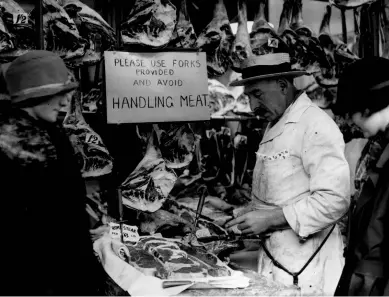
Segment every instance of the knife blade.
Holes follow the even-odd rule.
[[[192,281],[163,281],[162,285],[163,289],[174,287],[180,286],[189,285],[193,283]]]

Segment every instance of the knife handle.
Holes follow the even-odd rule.
[[[174,287],[186,285],[192,284],[194,282],[190,281],[163,281],[162,285],[163,289]]]

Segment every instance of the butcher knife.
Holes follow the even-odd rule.
[[[202,210],[204,205],[207,192],[207,187],[204,185],[198,189],[199,194],[200,192],[200,197],[197,208],[196,213],[196,215],[194,225],[194,229],[195,231],[197,226],[198,220],[202,212]]]

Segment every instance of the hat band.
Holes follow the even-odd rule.
[[[269,65],[258,65],[250,67],[243,69],[242,74],[242,79],[245,79],[253,77],[272,74],[279,73],[287,72],[291,71],[291,67],[290,63],[281,63],[283,64],[267,66]]]
[[[22,90],[13,94],[12,93],[12,97],[17,97],[27,95],[29,95],[38,91],[45,90],[51,90],[60,88],[64,86],[66,84],[62,83],[56,83],[52,84],[49,84],[41,86],[29,88]]]

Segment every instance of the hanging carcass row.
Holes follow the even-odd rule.
[[[187,0],[182,0],[180,6],[177,24],[173,33],[172,38],[168,46],[178,48],[194,48],[196,43],[197,37],[190,19],[187,8]]]

